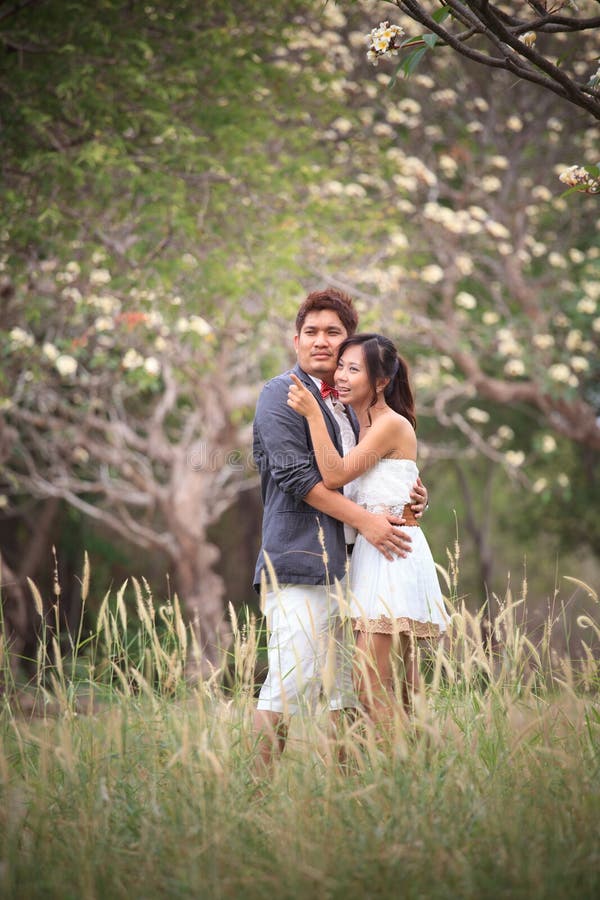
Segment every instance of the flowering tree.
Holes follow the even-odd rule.
[[[60,498],[111,529],[116,538],[165,555],[201,642],[212,647],[224,629],[222,591],[206,529],[253,476],[246,464],[253,399],[261,383],[285,363],[294,308],[308,288],[331,281],[345,286],[356,296],[363,327],[381,328],[399,341],[414,365],[425,453],[467,466],[470,479],[481,456],[530,491],[541,508],[567,502],[573,513],[573,534],[584,533],[597,435],[598,252],[595,198],[579,196],[577,212],[551,188],[566,161],[592,152],[597,131],[549,92],[539,96],[499,70],[490,79],[479,66],[434,54],[430,70],[389,88],[390,74],[373,71],[364,55],[371,4],[345,15],[330,3],[248,4],[233,19],[222,3],[200,10],[192,3],[126,7],[115,0],[82,15],[80,4],[29,4],[12,17],[2,72],[6,224],[0,234],[0,308],[2,502],[15,514],[26,496]]]
[[[502,69],[579,107],[596,119],[600,119],[600,73],[596,45],[600,27],[600,16],[587,15],[595,5],[591,1],[582,8],[566,0],[521,3],[519,11],[507,11],[498,3],[443,0],[433,12],[427,4],[402,0],[386,0],[413,22],[429,30],[417,36],[406,36],[403,28],[385,21],[372,30],[368,38],[367,59],[376,66],[381,58],[400,57],[398,68],[408,75],[414,71],[425,54],[435,48],[448,47],[467,59],[488,68]],[[588,165],[572,165],[560,172],[559,177],[572,191],[596,194],[600,193],[600,167],[595,163]],[[587,33],[596,36],[596,40],[585,40]]]
[[[400,64],[407,73],[412,71],[426,52],[437,47],[449,47],[462,57],[488,68],[506,70],[512,75],[553,93],[600,119],[600,69],[593,41],[565,51],[565,43],[570,40],[571,44],[586,33],[597,34],[600,29],[600,16],[589,15],[597,8],[594,2],[572,3],[567,0],[530,0],[518,4],[516,9],[507,10],[502,4],[469,0],[445,0],[435,4],[403,0],[387,0],[388,4],[396,7],[402,15],[428,31],[418,36],[405,39],[403,28],[386,23],[370,33],[369,59],[373,62],[389,54],[404,56]]]
[[[111,531],[117,539],[164,556],[207,662],[214,663],[225,634],[222,582],[213,569],[218,552],[206,532],[253,476],[247,464],[248,428],[265,364],[284,355],[264,323],[265,270],[278,279],[282,302],[297,285],[287,256],[295,254],[295,242],[281,230],[272,193],[280,189],[280,179],[265,171],[270,151],[263,141],[271,103],[256,53],[253,24],[230,36],[229,50],[236,63],[218,76],[225,46],[220,15],[183,2],[175,20],[168,4],[125,10],[115,2],[69,16],[64,3],[15,6],[4,19],[6,54],[2,79],[5,151],[2,162],[6,185],[0,256],[3,302],[0,315],[2,461],[2,505],[14,517],[29,497],[62,499]],[[202,82],[203,102],[198,104],[198,81],[209,73],[215,80]],[[269,180],[273,191],[262,200],[260,182]],[[269,16],[265,17],[263,42],[268,48]],[[251,155],[256,174],[245,169]]]
[[[573,119],[572,105],[557,102],[553,92],[536,93],[526,80],[516,81],[500,70],[491,73],[469,61],[460,68],[452,57],[433,54],[429,71],[391,83],[392,68],[373,77],[365,56],[365,15],[372,14],[372,4],[362,4],[349,15],[338,12],[338,27],[327,32],[326,52],[322,34],[305,27],[301,38],[322,52],[322,64],[348,103],[346,116],[334,118],[321,138],[331,147],[331,167],[317,194],[324,207],[333,195],[340,201],[339,223],[350,249],[346,258],[317,252],[313,260],[317,270],[359,296],[365,322],[395,333],[416,364],[414,376],[421,407],[447,428],[426,448],[432,456],[470,460],[478,453],[504,468],[519,486],[530,491],[540,511],[559,501],[575,509],[573,534],[598,546],[597,529],[590,527],[586,499],[596,490],[593,472],[600,442],[597,417],[599,264],[596,198],[579,196],[576,215],[567,196],[557,196],[555,181],[570,156],[589,155],[597,147],[598,128],[590,117]],[[392,28],[385,40],[398,40],[398,31]]]

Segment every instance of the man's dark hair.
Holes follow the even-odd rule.
[[[345,293],[335,288],[327,288],[327,289],[310,293],[299,308],[296,319],[296,333],[300,333],[307,314],[314,311],[331,310],[338,315],[349,336],[355,333],[358,323],[358,315],[353,305],[352,299]]]

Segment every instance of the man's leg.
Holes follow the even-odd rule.
[[[348,754],[347,749],[348,734],[347,729],[353,725],[356,720],[358,701],[353,682],[353,668],[354,638],[349,620],[340,615],[340,603],[344,608],[348,605],[344,595],[347,587],[344,581],[337,585],[337,592],[330,597],[328,629],[330,637],[329,642],[329,651],[324,686],[330,708],[330,728],[333,739],[336,743],[336,755],[339,763],[343,765],[347,763]]]
[[[303,709],[314,710],[321,683],[321,644],[319,631],[327,610],[324,588],[320,586],[282,585],[277,592],[269,592],[265,599],[265,612],[270,632],[268,648],[268,672],[260,693],[254,718],[254,734],[260,767],[263,771],[271,766],[274,759],[284,751],[287,735],[287,717]]]
[[[262,709],[255,709],[253,726],[258,768],[262,774],[266,774],[270,771],[274,759],[284,752],[287,735],[287,727],[282,714]]]

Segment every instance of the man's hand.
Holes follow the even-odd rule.
[[[399,531],[397,527],[406,523],[403,518],[390,515],[370,513],[364,510],[364,520],[360,523],[359,531],[366,539],[390,561],[398,557],[406,557],[411,551],[411,538],[405,531]]]
[[[413,486],[410,493],[411,503],[411,508],[416,518],[420,518],[428,505],[428,493],[426,488],[419,477]]]

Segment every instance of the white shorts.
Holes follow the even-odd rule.
[[[351,646],[344,639],[345,628],[340,617],[338,601],[333,589],[324,585],[304,585],[289,584],[280,586],[278,591],[267,592],[265,599],[265,611],[269,633],[268,656],[268,673],[260,692],[257,709],[291,715],[305,709],[313,713],[322,691],[331,710],[357,707],[357,702],[352,683]]]

